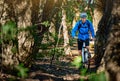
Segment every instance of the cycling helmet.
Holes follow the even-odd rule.
[[[87,13],[84,12],[80,14],[81,19],[82,18],[86,18],[87,17]]]

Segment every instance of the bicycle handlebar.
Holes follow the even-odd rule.
[[[90,41],[95,41],[95,39],[94,38],[90,38]],[[76,37],[75,35],[74,39],[78,39],[77,35]]]
[[[78,39],[78,37],[76,36],[73,38]]]

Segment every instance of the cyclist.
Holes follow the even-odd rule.
[[[82,56],[82,50],[83,42],[85,42],[85,45],[89,52],[89,47],[90,33],[92,37],[92,40],[95,40],[95,36],[94,29],[92,23],[88,20],[87,19],[87,13],[84,12],[80,14],[80,16],[81,20],[78,21],[73,28],[71,34],[72,32],[72,37],[74,38],[78,38],[77,42],[78,44],[78,51],[80,56]],[[76,37],[76,33],[78,30],[78,37]]]

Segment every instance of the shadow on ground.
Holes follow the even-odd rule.
[[[77,81],[79,79],[79,75],[80,73],[78,69],[70,65],[72,64],[69,62],[63,61],[63,60],[58,63],[54,63],[53,65],[50,65],[49,60],[44,61],[44,62],[40,60],[38,60],[32,67],[30,73],[29,72],[29,77],[33,79],[39,79],[39,81],[67,81],[67,80],[71,81],[69,80],[73,81]]]
[[[64,60],[60,60],[59,62],[55,61],[52,66],[51,64],[50,66],[50,60],[43,60],[45,61],[41,60],[38,60],[31,68],[31,70],[29,74],[29,78],[34,79],[30,81],[81,81],[79,80],[81,76],[80,75],[80,71],[79,69],[74,67],[75,66],[72,66],[70,61],[66,60],[62,59]],[[88,70],[88,74],[94,72],[96,72],[96,69],[94,68],[92,68]]]

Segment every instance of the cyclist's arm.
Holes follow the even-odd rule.
[[[78,21],[72,29],[71,34],[73,38],[76,37],[76,32],[78,29],[79,23]]]
[[[91,35],[94,40],[95,36],[94,28],[91,22],[90,23],[90,29]]]

